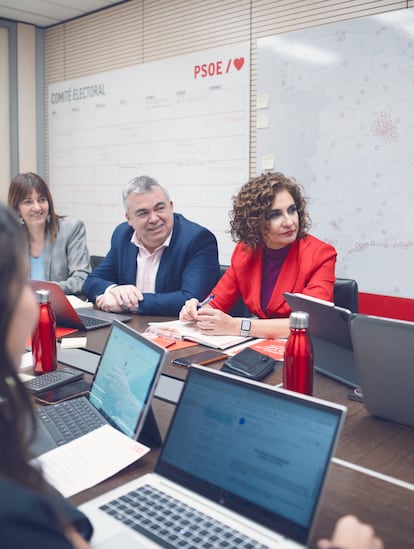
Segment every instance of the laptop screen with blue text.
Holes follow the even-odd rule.
[[[306,400],[284,391],[272,391],[237,380],[230,380],[195,369],[191,369],[158,463],[156,471],[230,508],[264,525],[297,539],[306,540],[317,506],[341,422],[342,412],[336,408],[323,405],[312,399]]]

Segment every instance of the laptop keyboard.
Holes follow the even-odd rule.
[[[99,414],[94,412],[89,402],[85,397],[59,403],[51,406],[38,409],[37,412],[42,422],[53,438],[58,446],[69,442],[106,424],[105,420]]]
[[[131,528],[141,533],[166,548],[205,549],[221,548],[232,549],[266,549],[266,546],[181,502],[149,485],[144,485],[100,507],[100,509]]]
[[[78,313],[78,315],[81,320],[86,328],[96,327],[100,326],[104,326],[108,325],[108,321],[100,318],[94,317],[89,316],[81,314]]]

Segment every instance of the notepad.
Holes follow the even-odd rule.
[[[184,323],[179,320],[174,321],[156,322],[149,323],[150,326],[158,326],[172,331],[177,334],[177,338],[180,338],[195,342],[210,347],[220,349],[226,349],[228,348],[246,341],[253,338],[249,337],[228,335],[221,336],[221,335],[203,335],[194,323]]]

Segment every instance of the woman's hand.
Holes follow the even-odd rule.
[[[240,335],[240,328],[241,322],[240,318],[235,318],[219,310],[215,309],[208,305],[205,305],[198,310],[196,317],[197,326],[202,333],[206,335]]]
[[[199,302],[196,298],[192,298],[186,301],[180,312],[179,317],[180,321],[185,322],[196,322],[199,329],[204,335],[240,335],[240,326],[241,320],[233,317],[219,310],[212,308],[208,303],[199,308]]]

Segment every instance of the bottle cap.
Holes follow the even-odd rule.
[[[37,303],[41,304],[44,303],[49,303],[50,301],[50,290],[43,289],[35,291]]]
[[[289,321],[290,328],[299,329],[303,329],[308,328],[309,324],[309,315],[307,312],[299,311],[295,311],[290,314],[290,323]]]

